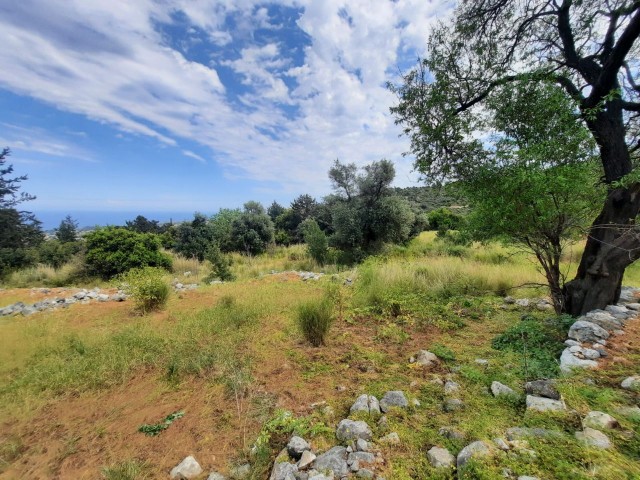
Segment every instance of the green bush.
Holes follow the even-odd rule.
[[[222,253],[219,247],[214,243],[208,250],[204,258],[211,263],[211,273],[205,278],[205,282],[210,282],[217,279],[224,281],[231,281],[235,279],[235,277],[231,271],[232,258]]]
[[[325,233],[320,228],[317,222],[312,219],[307,219],[301,224],[304,240],[307,246],[308,253],[318,264],[322,265],[326,262],[328,254],[328,239]]]
[[[71,258],[82,250],[82,242],[75,241],[71,242],[62,242],[56,239],[51,239],[43,242],[38,248],[39,262],[52,267],[57,270],[63,265],[71,260]]]
[[[443,235],[449,230],[458,230],[463,222],[463,217],[454,213],[446,207],[442,207],[430,212],[427,217],[429,225],[429,229],[438,231],[439,235]]]
[[[107,279],[135,268],[150,267],[159,267],[169,270],[171,266],[171,258],[160,251],[161,245],[158,235],[138,233],[121,227],[107,227],[95,230],[86,236],[86,263],[90,272]]]
[[[147,267],[139,269],[133,269],[120,276],[120,286],[127,294],[131,296],[135,304],[136,309],[142,313],[160,309],[165,306],[169,296],[170,291],[170,287],[164,277],[165,273],[162,269],[151,267]]]
[[[332,322],[333,307],[331,301],[327,298],[320,300],[314,300],[303,303],[298,307],[297,318],[297,323],[306,340],[314,346],[319,346],[324,345],[326,337]]]

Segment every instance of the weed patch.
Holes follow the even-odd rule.
[[[178,411],[168,415],[163,422],[155,424],[144,424],[139,427],[138,431],[148,436],[157,436],[165,430],[176,420],[184,416],[184,411]]]

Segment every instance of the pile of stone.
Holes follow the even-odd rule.
[[[320,273],[305,271],[284,271],[280,272],[276,270],[271,270],[269,275],[296,275],[304,281],[312,280],[317,281],[325,275],[324,273]]]
[[[124,292],[120,290],[111,295],[101,292],[101,288],[95,288],[91,290],[83,289],[75,293],[68,297],[59,297],[49,298],[30,304],[19,302],[0,308],[0,316],[19,315],[27,316],[39,312],[61,308],[66,308],[70,305],[77,303],[86,304],[93,301],[104,302],[110,301],[121,302],[126,300],[127,296]],[[48,289],[40,289],[39,293],[48,293]]]
[[[640,303],[634,302],[608,306],[603,310],[594,310],[578,318],[570,328],[568,334],[568,339],[564,342],[567,346],[560,356],[560,368],[564,373],[568,373],[575,368],[597,368],[599,359],[608,357],[606,349],[607,341],[611,335],[624,335],[624,329],[628,322],[637,318],[640,313]]]
[[[503,298],[504,305],[505,309],[508,305],[514,305],[518,307],[525,308],[534,308],[541,311],[553,311],[553,305],[548,299],[544,298],[536,298],[532,299],[526,298],[522,298],[516,299],[510,296],[508,296]]]
[[[194,290],[198,288],[198,284],[196,283],[188,284],[184,284],[178,281],[178,279],[174,279],[172,282],[172,286],[175,292],[182,292],[190,290]]]

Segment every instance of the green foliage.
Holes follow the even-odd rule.
[[[521,321],[493,339],[491,344],[495,350],[511,351],[521,354],[522,362],[520,366],[519,373],[522,377],[528,379],[556,377],[559,372],[557,359],[564,348],[563,341],[566,337],[567,323],[565,316],[543,321],[527,316]]]
[[[146,463],[135,460],[128,460],[130,461],[125,461],[103,468],[101,472],[102,476],[105,480],[145,480],[151,478],[149,471],[149,467]]]
[[[263,207],[257,202],[247,202],[241,215],[233,221],[231,228],[231,235],[235,249],[249,255],[255,255],[264,252],[269,244],[273,243],[274,235],[274,228],[272,220],[265,212]]]
[[[119,277],[119,285],[125,292],[131,296],[135,304],[136,309],[142,313],[160,309],[166,305],[170,292],[170,287],[165,278],[166,271],[153,267],[131,269]]]
[[[462,226],[463,217],[452,212],[449,208],[442,207],[428,213],[427,218],[430,231],[431,230],[435,230],[443,234],[450,230],[457,230]]]
[[[165,430],[176,420],[184,416],[184,411],[178,411],[170,414],[165,418],[163,422],[155,424],[144,424],[139,427],[138,431],[148,436],[157,436]]]
[[[325,297],[319,300],[313,300],[302,303],[298,307],[296,320],[300,330],[308,342],[317,347],[325,344],[325,340],[333,320],[333,306],[331,300]]]
[[[428,348],[433,353],[440,359],[446,362],[455,362],[456,358],[455,353],[449,348],[439,343],[435,343]]]
[[[56,230],[55,235],[57,239],[60,243],[69,243],[77,241],[77,233],[78,223],[68,214],[60,223],[59,227]]]
[[[195,258],[202,262],[207,252],[215,240],[215,232],[214,228],[203,214],[195,213],[192,222],[180,224],[176,229],[174,243],[173,247],[174,251],[188,258]]]
[[[70,261],[72,257],[80,252],[83,247],[83,243],[78,241],[72,242],[62,242],[57,239],[50,239],[43,242],[38,248],[38,255],[40,263],[51,266],[55,269],[59,268],[63,265]]]
[[[224,281],[231,281],[236,279],[231,270],[232,260],[230,256],[223,254],[217,244],[213,244],[206,253],[205,259],[211,263],[211,273],[205,280],[207,283],[217,279]]]
[[[86,235],[86,263],[90,272],[103,278],[108,279],[131,269],[149,266],[171,269],[171,258],[160,251],[161,244],[159,238],[152,234],[143,234],[119,227],[106,227],[97,229]]]
[[[315,220],[309,218],[302,223],[300,227],[302,231],[309,255],[319,264],[322,265],[326,262],[328,254],[328,239],[325,233],[320,228]]]
[[[157,220],[148,220],[145,216],[139,215],[132,221],[126,221],[126,228],[130,229],[139,233],[153,233],[158,234],[163,233],[163,229]]]

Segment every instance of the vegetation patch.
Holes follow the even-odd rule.
[[[155,424],[144,424],[139,427],[138,431],[148,436],[157,436],[169,427],[174,421],[183,417],[184,415],[184,411],[177,411],[170,414],[165,418],[163,422]]]

